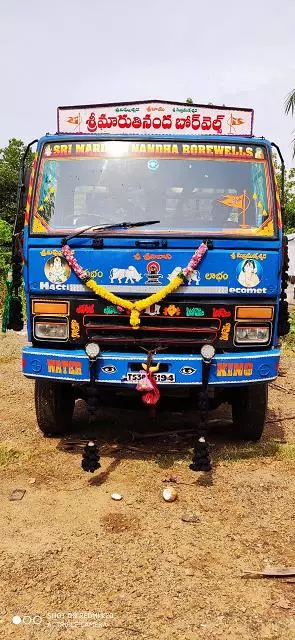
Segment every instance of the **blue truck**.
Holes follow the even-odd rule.
[[[279,337],[288,331],[288,313],[285,299],[287,258],[282,226],[280,201],[272,158],[274,146],[281,159],[279,148],[268,140],[252,136],[253,110],[152,100],[151,101],[58,108],[58,134],[44,136],[38,142],[34,166],[29,177],[23,166],[19,192],[19,207],[13,243],[13,270],[14,312],[10,314],[10,329],[21,326],[17,304],[20,268],[22,262],[26,296],[28,344],[23,350],[23,374],[35,380],[36,417],[44,436],[63,434],[70,430],[75,400],[82,397],[93,407],[102,390],[112,394],[125,388],[153,396],[145,402],[154,405],[167,387],[184,390],[197,399],[204,427],[208,410],[224,402],[231,404],[234,429],[242,439],[258,440],[262,435],[267,407],[268,383],[277,377],[280,356]],[[198,431],[198,442],[205,447],[205,429]],[[202,468],[195,457],[192,468]]]

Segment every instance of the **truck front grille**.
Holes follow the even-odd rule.
[[[140,328],[136,331],[130,326],[129,317],[124,315],[116,316],[102,317],[98,315],[84,316],[84,326],[88,339],[96,340],[105,345],[116,345],[116,349],[120,346],[137,345],[144,345],[146,348],[158,345],[162,347],[171,347],[182,350],[184,346],[189,347],[206,343],[214,343],[217,338],[218,332],[220,328],[220,319],[210,318],[199,318],[169,317],[165,318],[149,317],[142,314],[141,319]]]

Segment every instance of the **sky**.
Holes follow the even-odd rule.
[[[255,109],[254,133],[276,142],[280,147],[288,167],[295,166],[292,156],[292,140],[295,136],[295,117],[284,115],[284,101],[289,91],[295,88],[295,0],[209,0],[149,0],[114,0],[106,2],[99,0],[51,0],[45,3],[40,0],[2,0],[0,10],[0,147],[5,146],[10,138],[15,137],[27,142],[48,132],[56,132],[56,108],[60,105],[88,104],[153,99],[182,101],[191,96],[196,103],[248,107]]]

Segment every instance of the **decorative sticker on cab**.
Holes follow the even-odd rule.
[[[200,272],[197,270],[193,271],[187,278],[187,285],[191,285],[194,281],[195,285],[199,285],[200,281]],[[181,271],[182,273],[182,267],[178,266],[174,268],[174,269],[168,276],[168,280],[171,282]]]
[[[260,283],[262,276],[262,268],[260,264],[256,260],[252,259],[247,259],[244,261],[239,263],[236,271],[237,275],[237,279],[240,284],[244,287],[249,288],[256,287]]]
[[[146,284],[153,285],[159,285],[161,284],[161,280],[163,276],[160,272],[160,267],[159,263],[155,261],[150,261],[146,266],[147,273],[147,277]]]
[[[216,373],[217,377],[250,377],[253,372],[253,362],[218,362],[217,367]]]
[[[191,375],[196,372],[196,369],[192,367],[188,366],[184,366],[180,369],[180,373],[182,373],[184,375]]]
[[[71,269],[66,260],[62,257],[58,256],[54,256],[47,260],[44,267],[44,272],[46,277],[51,283],[56,284],[61,284],[67,281],[71,274]]]
[[[116,280],[120,285],[125,278],[125,284],[129,283],[134,285],[134,282],[139,282],[142,278],[142,276],[132,264],[127,268],[117,268],[115,267],[111,269],[110,274],[110,278],[112,285]]]
[[[102,371],[107,374],[111,374],[116,372],[117,370],[117,369],[114,365],[110,364],[111,365],[105,365],[105,366],[101,368],[101,372]]]
[[[52,359],[48,359],[47,362],[48,373],[51,373],[76,375],[78,376],[82,374],[82,365],[81,361],[77,361],[71,360],[70,361],[64,360]]]

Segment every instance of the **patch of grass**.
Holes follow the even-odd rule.
[[[289,443],[284,444],[279,444],[278,447],[278,455],[279,459],[288,459],[295,460],[295,443]]]
[[[290,313],[290,331],[288,335],[284,338],[283,343],[283,348],[286,353],[291,352],[292,354],[295,353],[295,311],[294,311]]]
[[[0,468],[4,468],[15,462],[19,460],[19,458],[23,455],[21,451],[13,447],[12,447],[5,445],[0,445]]]
[[[178,451],[180,452],[168,453],[157,453],[154,460],[157,465],[162,469],[167,469],[172,468],[174,464],[181,460],[183,461],[186,460],[188,461],[191,457],[187,451],[183,452],[184,451]]]
[[[263,443],[244,443],[240,445],[235,445],[225,446],[213,453],[213,456],[216,461],[235,462],[247,459],[251,459],[268,457],[272,457],[278,460],[288,459],[295,460],[295,443],[282,443],[274,441]]]

